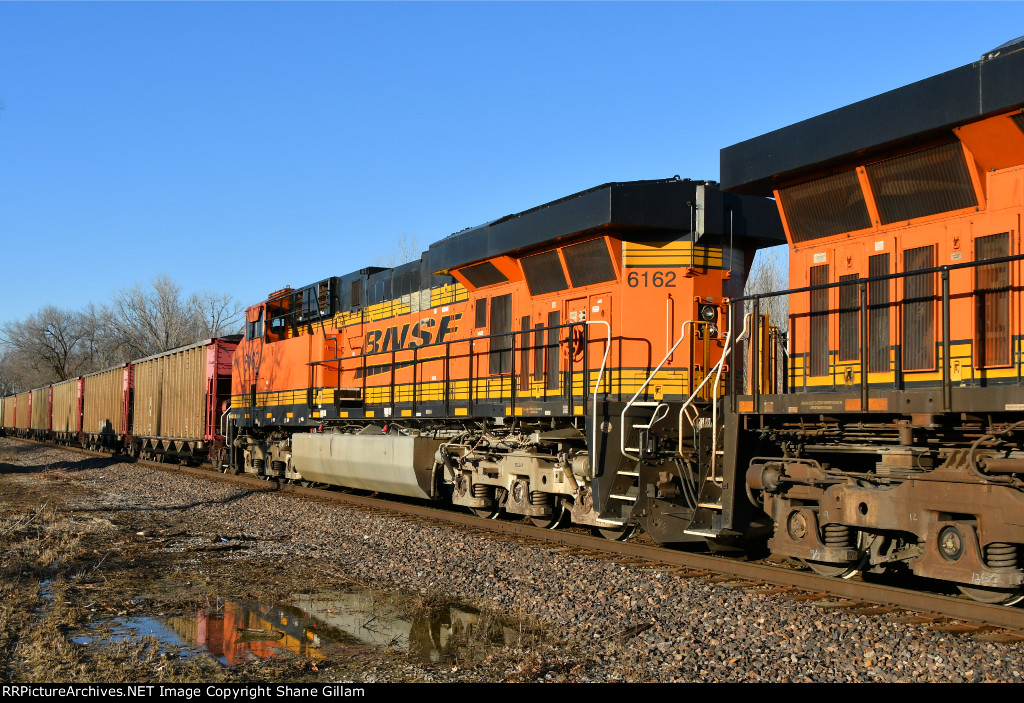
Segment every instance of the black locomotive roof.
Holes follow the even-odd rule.
[[[721,186],[729,192],[771,196],[775,177],[831,167],[874,153],[882,153],[909,141],[924,139],[950,130],[955,126],[998,112],[1024,105],[1024,43],[1015,40],[988,53],[978,61],[728,147],[721,151]]]
[[[774,203],[762,198],[722,195],[716,183],[675,178],[668,179],[608,183],[453,234],[431,245],[424,255],[424,262],[431,273],[446,272],[463,265],[545,244],[573,235],[612,226],[620,231],[689,233],[693,227],[698,235],[728,235],[730,231],[730,211],[733,236],[757,239],[761,246],[785,242]]]

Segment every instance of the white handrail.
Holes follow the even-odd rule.
[[[647,386],[665,364],[685,338],[685,331],[687,326],[692,324],[692,321],[688,320],[681,326],[681,335],[659,364],[644,382],[632,398],[628,401],[624,407],[620,417],[620,453],[624,456],[628,457],[632,459],[639,460],[640,456],[634,456],[626,451],[625,444],[625,418],[629,409],[639,396],[643,393]]]
[[[604,325],[607,329],[607,343],[597,381],[594,387],[592,399],[592,423],[593,427],[592,432],[591,451],[594,452],[595,461],[591,462],[590,478],[592,479],[597,475],[596,470],[596,460],[597,408],[596,399],[597,391],[602,383],[607,360],[610,352],[612,339],[610,325],[607,321],[599,320],[587,320],[586,325],[597,324]],[[589,376],[589,370],[585,368],[584,373]]]
[[[682,454],[683,430],[683,418],[686,411],[691,405],[701,390],[714,374],[716,378],[715,385],[716,390],[724,363],[734,342],[730,340],[731,334],[731,328],[726,333],[723,346],[723,353],[716,365],[709,372],[686,400],[680,410],[679,419],[679,453]],[[744,340],[748,334],[748,323],[753,314],[746,314],[744,318],[744,324],[742,332],[735,341]],[[717,419],[717,403],[712,400],[712,410],[713,434],[715,431],[714,426]],[[714,453],[711,464],[714,470]],[[716,439],[714,433],[712,439]]]

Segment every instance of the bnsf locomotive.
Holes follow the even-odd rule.
[[[740,295],[755,248],[784,241],[774,204],[764,198],[722,194],[715,183],[670,180],[608,184],[453,235],[431,246],[421,259],[393,269],[365,269],[303,288],[281,290],[247,311],[245,335],[235,353],[227,439],[231,467],[250,473],[447,500],[489,517],[503,512],[530,517],[537,525],[554,526],[564,518],[622,537],[638,524],[670,541],[680,541],[705,488],[700,473],[702,439],[691,419],[725,388],[725,298]],[[651,428],[688,403],[670,442]],[[649,482],[672,501],[656,506]],[[659,460],[648,467],[643,457],[655,454]]]
[[[745,514],[757,521],[762,510],[773,525],[770,550],[803,560],[817,571],[833,575],[900,570],[953,583],[978,600],[1008,603],[1024,598],[1021,548],[1024,543],[1024,386],[1021,223],[1024,201],[1024,43],[1019,40],[985,55],[981,61],[733,146],[722,151],[722,185],[733,192],[775,197],[790,244],[788,359],[781,387],[775,387],[754,370],[756,382],[728,400],[725,453],[730,513],[715,530],[746,531]],[[745,302],[756,311],[763,298]]]
[[[1024,193],[1024,44],[1002,46],[978,62],[722,150],[722,184],[676,179],[608,184],[444,238],[415,261],[392,269],[368,268],[296,289],[284,288],[248,310],[242,340],[212,340],[191,348],[206,372],[170,374],[200,396],[153,389],[132,395],[139,376],[133,365],[105,372],[122,379],[121,414],[98,433],[78,424],[78,436],[93,444],[118,441],[143,456],[209,456],[226,470],[446,501],[490,518],[506,512],[551,528],[567,520],[621,539],[640,527],[662,543],[705,541],[718,548],[766,547],[830,576],[904,571],[953,583],[976,600],[1010,604],[1024,598],[1024,377],[1024,319],[1020,232]],[[31,393],[4,400],[3,427],[73,438],[75,418],[54,384],[48,420],[34,418]],[[789,289],[742,295],[755,251],[779,243],[789,244]],[[186,437],[125,418],[179,416],[160,408],[168,396],[202,408],[177,420]],[[771,299],[789,303],[783,319],[767,316]]]

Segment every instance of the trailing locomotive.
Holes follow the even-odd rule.
[[[775,553],[799,558],[818,571],[835,575],[900,570],[953,583],[978,600],[1012,604],[1024,598],[1024,448],[1021,444],[1024,415],[1021,218],[1024,207],[1024,43],[1018,40],[983,57],[980,61],[722,150],[722,187],[732,192],[776,197],[790,246],[789,341],[784,393],[757,382],[728,401],[727,423],[736,425],[737,442],[727,446],[728,475],[735,479],[729,498],[738,513],[750,514],[746,492],[775,525],[768,547]],[[736,517],[721,529],[747,532],[746,517]],[[734,301],[733,306],[761,306],[756,299]]]

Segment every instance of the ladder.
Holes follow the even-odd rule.
[[[724,451],[718,447],[717,411],[718,405],[713,391],[711,404],[712,408],[712,417],[710,418],[712,451],[709,469],[700,490],[697,507],[690,527],[684,530],[685,534],[709,538],[718,536],[723,512],[722,495],[724,476],[717,473],[717,458],[724,455]],[[679,430],[680,452],[682,452],[682,440],[684,428],[684,419],[688,420],[691,426],[696,428],[699,413],[691,406],[694,399],[708,380],[714,377],[714,389],[717,390],[724,364],[734,342],[745,339],[749,333],[749,323],[752,315],[744,315],[743,331],[735,340],[731,340],[732,327],[727,331],[722,355],[718,363],[684,403],[679,415]]]

